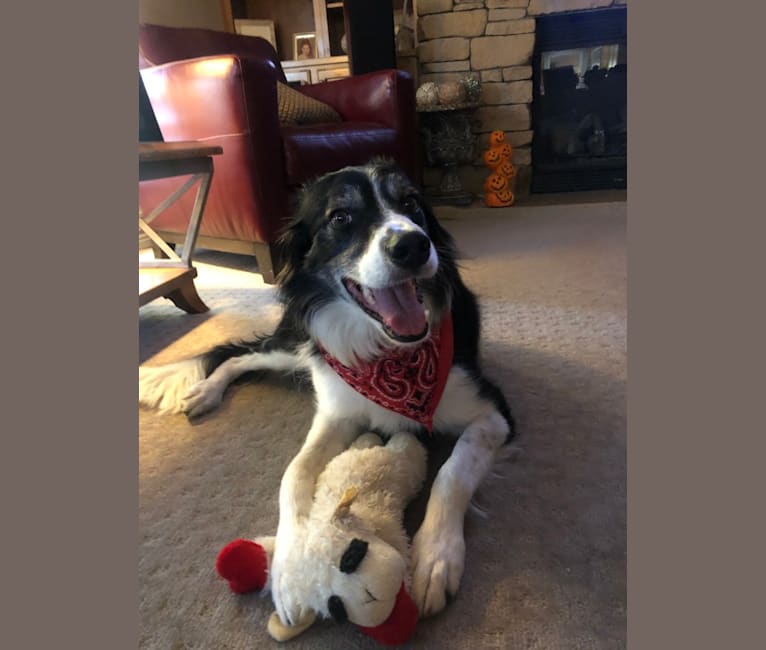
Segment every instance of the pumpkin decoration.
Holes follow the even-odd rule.
[[[510,189],[506,188],[496,192],[490,192],[485,194],[485,202],[488,207],[504,207],[513,205],[515,198],[513,193]]]
[[[466,89],[464,85],[456,80],[451,82],[445,82],[438,84],[437,89],[439,103],[444,106],[453,106],[463,104],[466,100]]]
[[[439,99],[438,87],[436,83],[432,82],[425,82],[417,89],[416,96],[416,102],[418,110],[429,109],[438,105]]]
[[[485,204],[490,207],[503,207],[512,205],[515,199],[509,180],[516,176],[516,170],[511,161],[512,151],[511,145],[506,141],[504,132],[499,130],[490,132],[489,141],[489,147],[483,153],[482,158],[484,163],[491,171],[490,175],[486,178],[483,187],[485,194]]]
[[[508,179],[507,177],[497,173],[492,173],[486,178],[484,185],[484,189],[486,193],[496,192],[508,188]]]
[[[483,154],[483,160],[485,165],[491,169],[493,169],[497,166],[502,162],[502,157],[499,148],[495,147],[486,150]]]
[[[505,177],[505,178],[510,179],[516,175],[516,170],[513,164],[508,160],[503,160],[495,169],[495,173]]]
[[[507,143],[500,144],[498,147],[501,157],[510,160],[512,153],[512,149],[511,145]]]
[[[489,143],[490,147],[494,147],[500,145],[502,145],[505,141],[505,132],[498,130],[491,132],[489,138]]]

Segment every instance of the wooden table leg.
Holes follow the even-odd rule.
[[[177,142],[162,143],[139,143],[139,182],[177,176],[191,176],[188,180],[143,218],[139,212],[139,227],[151,240],[156,260],[139,261],[139,306],[160,296],[170,299],[178,308],[189,313],[201,313],[210,311],[198,294],[194,282],[197,272],[192,263],[192,257],[213,174],[213,156],[223,153],[221,146],[207,146],[199,143]],[[181,256],[155,233],[149,224],[157,215],[165,210],[199,181],[191,217],[188,226]]]
[[[165,297],[169,299],[179,308],[189,313],[203,313],[209,311],[209,307],[202,301],[197,292],[196,288],[192,279],[190,279],[179,287],[168,294]]]

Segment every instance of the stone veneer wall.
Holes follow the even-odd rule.
[[[466,189],[478,195],[483,194],[482,185],[489,171],[481,163],[481,154],[488,144],[488,132],[502,129],[513,148],[513,163],[517,168],[516,195],[528,194],[531,177],[531,148],[532,56],[535,38],[535,17],[542,14],[601,8],[627,4],[627,0],[417,0],[419,84],[429,81],[439,82],[459,78],[469,74],[478,77],[482,84],[481,104],[474,115],[479,119],[476,158],[473,164],[460,167],[461,179]],[[426,187],[434,187],[440,179],[440,171],[426,166],[422,177]]]

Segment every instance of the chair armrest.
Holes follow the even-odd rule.
[[[414,84],[411,76],[402,70],[388,69],[316,84],[299,87],[300,91],[333,107],[347,121],[375,122],[399,130],[411,120],[414,133],[415,107]]]
[[[254,150],[268,152],[268,157],[281,150],[277,106],[276,82],[279,78],[279,71],[271,61],[233,55],[219,55],[183,60],[147,68],[140,71],[163,136],[166,141],[189,140],[204,140],[225,136],[250,135]],[[276,162],[271,158],[270,166]]]

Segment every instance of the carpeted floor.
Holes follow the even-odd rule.
[[[460,593],[441,615],[422,621],[409,647],[435,649],[494,649],[625,648],[626,637],[626,202],[533,205],[502,209],[443,210],[444,222],[464,252],[463,270],[466,283],[479,295],[484,317],[483,352],[485,371],[505,390],[518,421],[517,454],[480,490],[476,500],[488,516],[471,511],[466,518],[467,563]],[[308,388],[276,382],[257,384],[241,383],[231,387],[220,410],[192,423],[183,416],[159,416],[141,409],[139,416],[140,506],[139,557],[141,649],[228,649],[277,648],[265,631],[271,601],[258,595],[235,596],[215,574],[214,559],[221,546],[233,538],[273,532],[277,522],[277,492],[280,475],[299,446],[312,418],[312,397]],[[212,310],[204,315],[187,315],[162,298],[140,309],[140,362],[151,365],[183,358],[229,339],[269,330],[280,314],[273,288],[263,284],[250,258],[202,252],[197,257],[199,293]],[[297,649],[380,647],[351,627],[323,621],[286,646]],[[440,441],[431,453],[434,468],[449,449]],[[407,515],[413,527],[422,508],[422,500]]]

